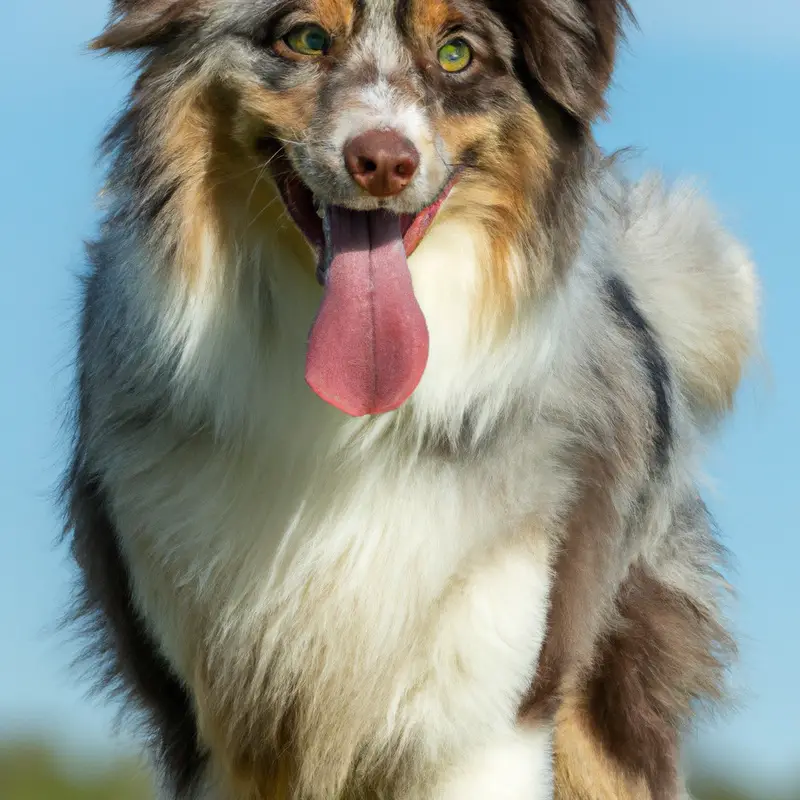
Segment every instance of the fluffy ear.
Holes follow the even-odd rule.
[[[102,34],[90,42],[90,49],[120,52],[156,46],[175,34],[184,23],[199,19],[199,0],[114,0],[110,22]]]
[[[515,38],[525,67],[531,75],[554,100],[579,120],[588,124],[606,109],[604,96],[612,75],[617,47],[625,20],[634,18],[627,0],[496,0],[496,6],[508,23]]]

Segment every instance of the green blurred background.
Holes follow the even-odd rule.
[[[7,741],[0,746],[0,800],[154,800],[155,796],[151,788],[146,768],[143,763],[133,758],[121,758],[113,762],[100,764],[67,756],[40,740]],[[694,800],[800,800],[800,781],[796,790],[766,796],[755,788],[747,788],[722,775],[710,775],[698,770],[690,782],[690,787]]]
[[[5,742],[0,748],[0,799],[5,800],[149,800],[154,797],[144,766],[134,759],[120,760],[115,763],[100,764],[88,762],[61,754],[44,742],[32,740],[28,741]]]

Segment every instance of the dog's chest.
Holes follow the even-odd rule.
[[[428,681],[429,652],[448,643],[455,651],[441,686],[435,678],[428,695],[458,711],[487,711],[468,731],[513,718],[514,697],[528,678],[540,636],[546,597],[547,547],[536,558],[498,555],[505,542],[519,535],[542,536],[532,525],[537,510],[554,506],[563,488],[547,464],[553,441],[530,430],[507,431],[505,444],[464,441],[464,452],[453,453],[416,438],[422,427],[435,431],[436,421],[454,422],[443,434],[445,443],[489,385],[493,389],[474,428],[492,439],[493,420],[502,418],[506,393],[532,354],[515,346],[500,354],[471,348],[469,305],[475,285],[466,279],[477,265],[436,256],[433,239],[418,266],[428,277],[417,287],[431,330],[432,356],[410,413],[369,420],[348,420],[313,396],[302,380],[303,338],[287,325],[273,343],[263,383],[241,382],[253,390],[238,390],[236,360],[209,391],[224,405],[232,392],[247,406],[250,436],[234,449],[203,436],[171,446],[155,435],[157,454],[140,451],[147,466],[121,481],[114,503],[140,601],[169,659],[189,683],[196,674],[198,651],[211,673],[259,687],[252,699],[266,719],[279,719],[291,698],[292,712],[310,720],[303,749],[342,747],[330,761],[348,763],[347,748],[382,739],[390,714],[407,715],[406,728],[424,724],[430,713],[411,689]],[[479,685],[496,684],[501,702],[474,705]],[[449,686],[474,670],[477,677],[451,703]],[[251,689],[224,687],[223,691],[248,694]],[[291,324],[304,331],[292,306]],[[463,590],[474,581],[482,588],[474,593]],[[442,292],[442,281],[459,291]]]
[[[243,640],[256,636],[266,646],[280,647],[293,636],[323,648],[346,641],[359,641],[365,650],[397,644],[412,630],[463,563],[505,524],[504,513],[486,475],[458,461],[435,457],[406,458],[392,437],[342,448],[334,440],[353,441],[361,423],[351,422],[346,432],[315,417],[298,403],[296,418],[276,420],[258,444],[235,456],[209,442],[196,441],[173,449],[156,465],[120,484],[115,500],[122,537],[147,614],[165,628],[161,637],[166,643],[181,642],[187,621],[198,618],[200,628],[225,627],[225,634],[232,633],[231,619]],[[178,605],[160,601],[173,593],[180,588]],[[183,662],[184,654],[176,650],[170,657]]]
[[[240,520],[258,520],[247,537],[260,537],[261,548],[242,549],[235,587],[246,587],[244,594],[228,591],[229,619],[241,619],[240,646],[257,641],[267,683],[262,688],[262,700],[279,716],[289,695],[293,697],[297,745],[303,761],[321,774],[349,763],[362,748],[393,748],[406,754],[412,740],[437,753],[439,748],[462,748],[513,722],[517,699],[531,677],[544,626],[548,572],[546,543],[523,542],[520,555],[505,545],[519,535],[502,493],[486,474],[453,460],[421,459],[405,461],[383,443],[375,444],[356,457],[322,457],[258,498],[252,494],[254,516],[243,505]],[[496,696],[496,702],[476,705],[477,697]],[[460,718],[455,731],[450,727],[449,714]]]
[[[292,465],[273,486],[266,487],[260,497],[254,492],[251,499],[259,510],[254,515],[242,508],[241,523],[260,544],[262,564],[268,579],[263,582],[264,601],[297,612],[300,627],[314,627],[311,617],[318,613],[319,635],[360,619],[364,628],[379,637],[398,635],[398,625],[412,624],[412,618],[431,602],[469,554],[494,536],[503,517],[492,501],[490,490],[468,466],[435,458],[405,459],[391,439],[368,445],[358,453],[329,452],[322,456],[314,451],[293,454]],[[331,608],[335,617],[345,608],[350,618],[327,619]],[[283,624],[295,624],[286,617]]]

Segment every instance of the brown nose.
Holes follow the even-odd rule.
[[[372,195],[378,197],[387,197],[397,195],[408,185],[419,165],[419,153],[411,142],[392,130],[370,130],[350,140],[344,147],[344,158],[346,167],[355,182]]]

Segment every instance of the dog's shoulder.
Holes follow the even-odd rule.
[[[715,209],[695,186],[687,182],[668,187],[658,175],[648,175],[637,182],[619,186],[617,209],[622,219],[618,268],[656,333],[692,407],[697,415],[715,417],[729,410],[746,365],[756,346],[759,303],[759,287],[755,266],[743,245],[724,227]]]

